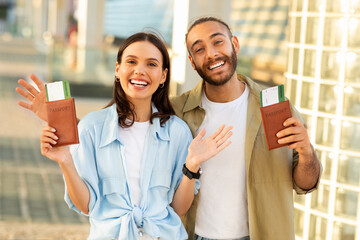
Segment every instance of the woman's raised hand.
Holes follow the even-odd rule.
[[[42,129],[42,134],[40,139],[41,145],[41,154],[56,162],[60,164],[64,163],[64,162],[70,155],[69,147],[67,146],[61,146],[57,147],[56,145],[57,143],[58,137],[55,135],[56,131],[55,129],[49,126],[44,126]]]
[[[189,170],[193,170],[196,172],[201,163],[206,161],[224,149],[231,144],[230,138],[232,134],[231,130],[232,126],[225,128],[225,125],[221,125],[218,130],[211,135],[205,138],[203,138],[205,135],[205,129],[202,129],[199,133],[193,140],[190,145],[188,149],[188,157],[186,161],[186,164]]]
[[[39,91],[29,83],[22,79],[21,79],[17,82],[28,91],[26,91],[18,86],[15,90],[21,95],[26,98],[31,102],[29,103],[28,103],[21,101],[18,102],[18,105],[26,109],[28,109],[35,113],[38,117],[45,121],[47,121],[46,103],[46,96],[44,83],[38,78],[33,74],[31,74],[30,77],[35,83],[39,89],[41,91]]]

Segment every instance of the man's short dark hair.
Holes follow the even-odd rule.
[[[197,19],[192,23],[188,29],[188,30],[185,36],[185,41],[187,41],[187,38],[189,33],[192,29],[194,27],[197,25],[202,24],[202,23],[211,21],[220,23],[221,25],[226,26],[224,27],[228,30],[229,36],[230,37],[232,37],[232,34],[230,28],[227,23],[226,23],[222,20],[218,18],[210,16],[206,16],[208,17],[202,17]]]

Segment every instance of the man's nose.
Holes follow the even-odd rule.
[[[207,50],[207,58],[210,59],[216,58],[218,56],[218,52],[215,48],[211,47],[208,47]]]

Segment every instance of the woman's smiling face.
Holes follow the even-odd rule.
[[[131,44],[125,49],[122,55],[120,63],[116,62],[116,75],[120,80],[121,86],[125,93],[127,98],[134,104],[139,101],[151,102],[152,94],[158,89],[159,85],[165,82],[168,69],[163,69],[163,58],[159,49],[151,43],[147,41],[139,41]]]

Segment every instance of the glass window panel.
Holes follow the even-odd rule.
[[[359,142],[360,136],[360,123],[348,121],[342,121],[341,130],[341,134],[340,145],[341,149],[347,150],[356,151],[360,152],[360,140]]]
[[[308,11],[311,12],[319,12],[320,10],[320,8],[321,0],[310,0],[312,1],[308,1]]]
[[[296,43],[300,43],[301,41],[301,17],[295,17],[295,27],[294,29],[295,33],[295,37],[294,42]]]
[[[311,206],[314,210],[315,209],[319,210],[323,212],[327,212],[328,210],[329,204],[330,186],[324,184],[320,184],[317,190],[311,193]]]
[[[313,107],[314,89],[314,84],[310,82],[302,82],[301,97],[301,102],[300,106],[303,108],[310,109],[310,111]]]
[[[350,225],[343,223],[338,222],[334,222],[333,236],[332,240],[353,240],[355,239],[356,227],[352,225]]]
[[[326,11],[329,12],[333,13],[334,12],[341,12],[342,7],[341,9],[342,2],[338,0],[327,0],[326,3],[327,3],[326,6]]]
[[[322,60],[321,77],[321,78],[325,79],[338,80],[339,70],[340,63],[337,61],[337,53],[335,52],[323,52]]]
[[[359,31],[360,33],[360,18],[350,18],[348,24],[349,29],[348,34],[348,47],[353,48],[360,48],[360,36]]]
[[[295,79],[287,79],[285,86],[286,90],[286,92],[287,96],[292,104],[296,105],[296,98],[297,84],[297,80]]]
[[[331,175],[331,171],[333,160],[335,156],[335,154],[331,152],[317,150],[316,153],[318,157],[322,164],[323,170],[323,172],[321,178],[324,179],[330,180]]]
[[[344,89],[344,99],[343,114],[347,116],[359,117],[360,115],[360,88],[350,87],[352,86],[346,86]]]
[[[319,116],[317,120],[316,137],[316,143],[319,144],[331,147],[335,146],[334,145],[334,141],[335,127],[336,123],[335,119],[326,118],[320,117]]]
[[[306,37],[306,44],[316,44],[318,38],[319,26],[319,18],[315,17],[308,17],[307,20]],[[312,2],[311,0],[310,2]]]
[[[355,219],[357,215],[358,195],[360,194],[357,192],[352,191],[339,188],[338,188],[336,192],[335,209],[335,213],[337,216],[344,217],[352,219]]]
[[[360,54],[358,51],[357,53],[353,52],[354,53],[349,53],[347,54],[346,69],[346,76],[345,81],[348,82],[353,82],[360,83]]]
[[[344,155],[340,155],[339,157],[337,181],[341,183],[349,184],[353,185],[358,186],[360,185],[360,170],[359,172],[360,166],[360,159],[359,157],[355,157]]]
[[[311,115],[303,114],[302,115],[303,119],[304,117],[305,122],[305,126],[307,129],[309,137],[311,132],[312,127],[311,122],[312,124],[311,120],[312,122],[312,117]]]
[[[303,235],[304,225],[304,212],[300,210],[295,208],[294,211],[294,216],[295,230],[295,234],[300,237],[304,236]]]
[[[288,61],[286,65],[287,72],[291,73],[291,71],[292,65],[290,60],[291,58],[291,54],[293,53],[293,49],[292,48],[288,48],[287,53],[287,57]]]
[[[305,49],[304,62],[304,67],[303,74],[304,76],[315,77],[316,58],[316,52],[315,50],[311,50],[307,49],[306,51]]]
[[[293,51],[293,60],[292,62],[293,66],[292,73],[294,74],[298,74],[298,70],[299,58],[299,50],[298,48],[294,48]]]
[[[350,13],[357,14],[359,14],[360,12],[360,1],[358,0],[350,0]]]
[[[305,203],[306,195],[302,194],[297,194],[294,190],[294,197],[293,195],[294,199],[294,202],[299,203],[297,204],[305,205]]]
[[[337,87],[333,85],[329,85],[321,84],[320,87],[319,103],[318,107],[319,111],[325,112],[327,113],[331,113],[335,114],[336,113],[337,101],[338,91],[338,87]]]
[[[311,215],[310,217],[310,221],[309,238],[307,239],[312,240],[324,240],[326,239],[327,225],[327,221],[326,219],[319,216]]]
[[[325,19],[324,28],[324,32],[323,41],[325,46],[329,46],[340,47],[341,45],[343,26],[340,25],[344,24],[344,20],[340,18],[327,18]]]
[[[297,0],[297,9],[295,9],[299,12],[301,12],[303,8],[303,0]]]

